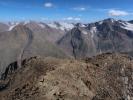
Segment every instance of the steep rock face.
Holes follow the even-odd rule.
[[[79,60],[81,61],[74,60],[49,58],[41,58],[35,57],[25,60],[21,69],[17,69],[16,66],[12,67],[10,66],[14,64],[12,64],[7,68],[6,73],[2,74],[7,76],[0,80],[0,87],[2,86],[6,86],[5,88],[1,89],[0,94],[0,99],[3,100],[52,100],[61,100],[59,99],[68,100],[122,100],[132,100],[133,98],[133,82],[132,84],[133,78],[132,79],[133,71],[133,62],[132,58],[127,56],[128,55],[120,54],[104,54],[91,58],[87,58],[84,60]]]
[[[59,42],[58,40],[58,44],[59,44],[63,47],[64,51],[66,48],[66,52],[68,52],[76,58],[79,57],[86,56],[84,54],[88,52],[88,48],[86,47],[88,47],[87,40],[84,35],[78,27],[75,28],[70,31],[69,32],[69,33],[64,36]]]
[[[71,54],[75,53],[67,49],[70,48],[72,48],[76,51],[77,47],[75,47],[73,48],[73,45],[69,43],[72,41],[74,41],[76,42],[74,43],[79,45],[82,46],[78,49],[77,57],[85,57],[85,55],[88,56],[93,56],[101,53],[112,52],[131,52],[133,49],[133,24],[131,24],[127,22],[119,20],[117,21],[113,19],[105,19],[105,20],[94,23],[89,24],[82,27],[80,25],[76,26],[79,28],[76,28],[69,32],[60,40],[56,43],[66,51]],[[83,49],[87,51],[84,51],[80,48],[85,48]],[[78,40],[78,42],[77,42],[74,40]],[[86,41],[87,42],[82,42],[82,41]],[[84,43],[81,45],[80,44],[80,43]],[[81,38],[83,39],[79,39],[79,37]],[[83,53],[81,53],[82,51],[83,51]],[[76,31],[73,31],[74,30]],[[71,35],[72,34],[74,35]],[[77,36],[78,35],[80,36]],[[65,46],[66,45],[68,46]]]
[[[128,22],[133,24],[133,20],[130,21]]]
[[[103,52],[111,51],[112,53],[112,51],[115,52],[121,52],[132,51],[133,48],[132,39],[133,32],[128,30],[124,29],[124,27],[122,27],[124,22],[118,21],[113,20],[115,19],[106,19],[108,20],[104,20],[102,24],[98,25],[96,25],[97,27],[98,41],[97,45],[98,43],[98,49],[99,49]],[[97,24],[96,22],[95,24]]]

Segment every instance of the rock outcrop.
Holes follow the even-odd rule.
[[[9,66],[6,71],[3,75],[3,77],[0,82],[0,99],[3,100],[132,100],[133,98],[133,59],[130,57],[124,54],[111,54],[107,53],[109,54],[103,54],[92,58],[80,59],[82,60],[65,59],[49,58],[51,57],[45,58],[35,57],[28,59],[23,62],[23,66],[21,69],[17,69],[16,64],[14,63]]]

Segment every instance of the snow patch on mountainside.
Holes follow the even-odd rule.
[[[74,25],[70,23],[60,22],[60,24],[59,22],[57,26],[57,23],[48,23],[47,25],[52,28],[59,29],[64,31],[65,30],[69,30],[75,27],[74,26]]]
[[[81,24],[81,27],[86,27],[86,25],[85,24]]]
[[[60,27],[61,30],[66,30],[64,29],[69,30],[75,27],[74,26],[74,25],[70,23],[69,23],[62,22],[58,24],[62,25]]]
[[[100,25],[103,24],[103,21],[100,21],[99,23]]]
[[[123,25],[121,27],[127,30],[132,31],[133,31],[133,24],[126,22],[121,24]]]
[[[17,22],[15,23],[9,23],[9,27],[8,31],[10,31],[20,23]]]
[[[42,23],[37,24],[42,28],[45,28],[45,25]]]
[[[47,25],[52,28],[58,29],[57,25],[54,23],[48,23]]]
[[[88,32],[84,30],[82,30],[82,33],[86,35],[87,33],[88,35]]]
[[[109,22],[110,21],[113,23],[117,21],[118,20],[112,19],[114,18],[109,18]]]
[[[24,21],[24,24],[22,25],[26,25],[30,23],[30,21]]]
[[[90,31],[91,33],[91,37],[93,38],[94,37],[94,33],[98,32],[97,31],[97,28],[96,27],[92,27]]]

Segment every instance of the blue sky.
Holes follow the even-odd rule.
[[[111,17],[112,18],[128,20],[133,20],[133,0],[0,0],[0,13],[1,11],[0,17],[0,21],[20,21],[27,20],[46,21],[46,20],[53,21],[76,21],[91,22],[95,21],[100,20]]]

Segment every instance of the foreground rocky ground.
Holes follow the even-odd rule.
[[[17,69],[16,62],[10,64],[0,80],[0,100],[133,100],[133,59],[130,57],[126,55],[122,54],[103,54],[92,58],[88,58],[83,60],[63,59],[59,59],[47,57],[48,58],[35,57],[28,59],[23,62],[23,66],[21,69]]]

